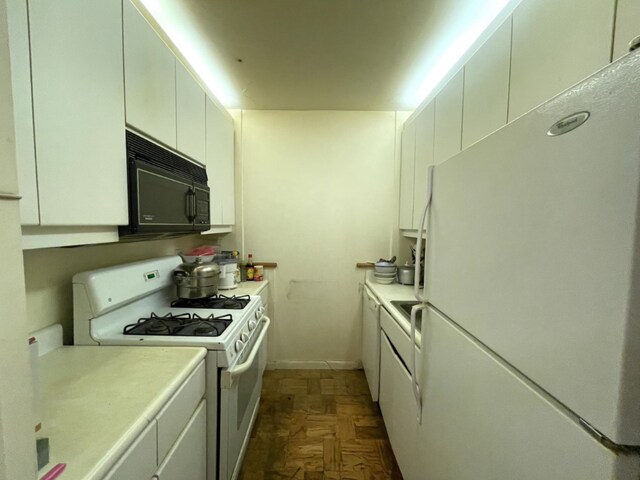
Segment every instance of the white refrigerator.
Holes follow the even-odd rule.
[[[426,249],[425,290],[420,299],[425,312],[422,323],[421,376],[416,379],[416,421],[414,470],[405,474],[406,480],[531,480],[640,479],[640,51],[619,60],[431,170],[430,208],[425,210]]]

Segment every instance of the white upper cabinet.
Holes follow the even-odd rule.
[[[415,138],[416,130],[415,119],[411,119],[405,123],[402,131],[401,148],[400,183],[399,218],[399,229],[413,229],[414,189],[415,146]]]
[[[629,52],[629,42],[636,37],[640,35],[640,1],[636,0],[618,0],[617,5],[613,58],[614,60]]]
[[[615,0],[602,0],[586,3],[582,0],[524,0],[513,13],[512,61],[509,106],[509,122],[584,78],[609,62],[611,51]]]
[[[434,137],[435,105],[432,101],[422,110],[415,120],[415,138],[414,183],[413,214],[412,229],[418,229],[425,202],[428,166],[433,165],[434,159]]]
[[[211,100],[207,97],[206,102],[206,166],[210,190],[211,226],[230,225],[235,224],[234,149],[234,122],[228,113],[220,108]]]
[[[510,16],[484,44],[465,65],[464,84],[464,100],[462,136],[462,145],[463,149],[506,124],[508,111],[509,81],[511,37],[511,18]]]
[[[35,131],[40,224],[46,226],[115,225],[128,223],[125,148],[122,35],[122,6],[119,1],[29,0],[33,109]]]
[[[6,166],[2,164],[0,180],[0,193],[19,193],[22,197],[20,204],[22,224],[38,225],[39,219],[36,174],[35,151],[33,128],[30,61],[28,19],[26,0],[7,0],[7,14],[9,38],[9,50],[11,69],[11,84],[13,100],[13,115],[15,150],[15,157],[17,165],[17,175],[19,188],[15,183],[16,176],[10,171],[14,169],[13,162],[13,152],[5,152],[4,148],[11,148],[10,144],[4,144],[1,158],[11,163]],[[2,123],[11,122],[11,113],[10,109],[2,108]],[[2,82],[9,80],[3,77]],[[2,54],[5,55],[7,51],[3,50]],[[8,73],[5,69],[2,74]]]
[[[182,64],[176,58],[176,79],[177,123],[177,150],[195,160],[201,163],[205,163],[205,94],[203,90]]]
[[[437,95],[435,103],[435,124],[434,147],[434,164],[439,164],[461,151],[462,123],[464,69],[458,72]]]
[[[124,55],[125,73],[126,123],[165,145],[175,149],[177,145],[176,134],[176,61],[173,54],[137,9],[131,4],[130,0],[124,0]]]

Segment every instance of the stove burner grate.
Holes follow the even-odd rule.
[[[125,326],[123,332],[126,335],[145,335],[168,336],[203,336],[216,337],[221,335],[231,323],[233,319],[230,313],[216,317],[212,314],[203,318],[197,314],[184,313],[175,315],[170,313],[163,316],[160,316],[153,312],[147,317],[142,317],[135,323]]]
[[[226,309],[239,310],[245,308],[250,301],[250,296],[248,295],[228,297],[224,295],[214,295],[214,296],[198,299],[179,299],[172,302],[170,306],[178,308],[193,308],[216,309]]]

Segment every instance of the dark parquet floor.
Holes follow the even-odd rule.
[[[259,413],[253,430],[238,480],[387,480],[403,480],[392,452],[378,405],[372,402],[363,370],[274,370],[265,372]]]

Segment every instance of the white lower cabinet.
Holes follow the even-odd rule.
[[[182,384],[157,415],[120,458],[104,478],[104,480],[144,480],[148,479],[165,480],[205,480],[207,465],[206,410],[206,402],[203,398],[205,391],[205,366],[203,360]]]
[[[107,475],[103,480],[120,480],[143,479],[151,478],[157,468],[157,425],[154,419],[139,436],[133,444],[125,453]]]
[[[422,478],[419,474],[419,463],[416,456],[418,447],[416,441],[418,432],[417,409],[412,389],[411,377],[402,361],[395,351],[383,330],[381,338],[380,377],[380,388],[379,403],[390,442],[404,480],[415,480]]]
[[[158,480],[204,480],[206,476],[206,451],[207,447],[206,436],[206,406],[203,400],[169,452],[153,477]]]
[[[380,325],[379,321],[380,313],[380,304],[366,285],[363,290],[362,339],[362,362],[365,375],[368,383],[372,398],[374,402],[378,401],[379,391],[380,351]]]

